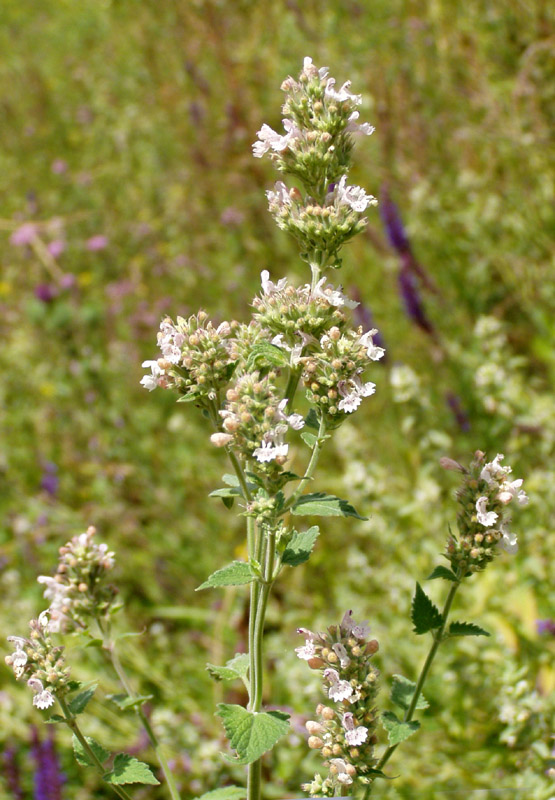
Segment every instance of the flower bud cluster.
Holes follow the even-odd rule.
[[[141,384],[150,391],[159,386],[163,388],[175,388],[190,401],[201,401],[205,398],[216,399],[219,390],[226,385],[234,368],[229,352],[230,348],[229,338],[236,323],[223,322],[216,328],[209,319],[205,311],[201,311],[187,319],[178,316],[176,324],[169,318],[163,319],[158,336],[158,343],[163,355],[156,361],[144,361],[143,366],[151,369],[151,374],[143,377]]]
[[[323,278],[312,289],[309,284],[296,288],[288,284],[287,279],[282,277],[276,284],[270,280],[268,271],[263,271],[261,275],[262,283],[262,296],[254,298],[253,305],[255,309],[254,317],[259,323],[273,337],[271,342],[291,351],[293,361],[299,357],[304,347],[314,343],[332,327],[345,328],[347,318],[343,309],[357,307],[357,303],[348,299],[340,290],[336,289]]]
[[[106,575],[114,567],[114,553],[108,550],[108,544],[98,544],[93,540],[97,530],[91,525],[87,531],[74,537],[59,550],[59,563],[55,576],[39,576],[37,581],[45,586],[44,597],[50,600],[48,626],[49,632],[62,632],[74,627],[85,627],[89,618],[93,616],[105,616],[110,610],[117,592],[116,588],[106,583]]]
[[[463,484],[457,493],[459,508],[457,521],[460,537],[451,536],[448,541],[446,554],[451,563],[454,572],[463,576],[482,570],[493,560],[500,547],[509,553],[516,553],[518,549],[516,534],[510,532],[509,527],[508,506],[515,503],[520,506],[525,506],[528,502],[528,497],[522,489],[522,479],[510,480],[511,467],[501,465],[504,455],[498,454],[493,461],[486,463],[484,453],[477,451],[468,471],[453,461],[444,458],[443,465],[449,469],[460,469],[464,474]]]
[[[361,102],[361,96],[350,93],[350,82],[346,82],[340,89],[335,89],[335,79],[328,76],[327,68],[316,68],[307,56],[298,81],[290,77],[281,85],[286,94],[283,123],[285,134],[280,134],[264,123],[258,134],[258,140],[253,146],[254,157],[261,157],[268,153],[280,172],[296,176],[304,186],[305,196],[296,188],[290,189],[281,181],[276,184],[274,190],[267,193],[270,210],[276,218],[278,226],[292,234],[298,241],[305,256],[309,259],[324,252],[327,259],[337,260],[337,253],[342,244],[364,228],[367,220],[362,216],[369,205],[376,205],[377,201],[358,186],[346,186],[346,175],[351,166],[352,134],[370,135],[374,129],[368,123],[358,124],[359,113],[356,109]]]
[[[305,645],[296,649],[298,657],[307,661],[310,668],[322,670],[323,684],[328,704],[319,704],[316,710],[317,719],[308,721],[306,727],[309,734],[308,744],[311,749],[319,750],[328,770],[327,777],[317,774],[313,781],[301,787],[313,796],[333,797],[342,794],[342,790],[356,782],[366,784],[371,781],[370,770],[375,766],[374,747],[377,740],[375,733],[378,714],[375,701],[378,690],[378,672],[369,662],[379,648],[377,640],[368,641],[369,629],[366,623],[356,624],[352,618],[352,612],[348,611],[339,626],[330,626],[326,633],[314,633],[305,629],[299,629],[299,633],[306,637]]]
[[[268,472],[275,472],[275,466],[281,467],[286,462],[289,446],[283,439],[289,428],[300,430],[304,425],[303,417],[298,414],[287,415],[286,410],[287,400],[280,399],[275,386],[272,382],[277,375],[272,372],[261,378],[259,371],[242,375],[226,393],[227,402],[223,410],[219,412],[223,420],[223,427],[225,434],[214,434],[212,440],[215,445],[228,445],[238,450],[242,458],[254,458],[261,464],[275,463],[268,467]]]
[[[48,612],[44,611],[39,615],[38,619],[29,621],[30,631],[29,638],[14,636],[7,637],[8,641],[14,648],[14,652],[5,658],[6,664],[12,668],[17,679],[26,678],[27,684],[34,694],[33,705],[41,710],[46,709],[53,705],[55,701],[55,695],[65,693],[67,684],[69,680],[69,668],[64,665],[63,647],[55,647],[50,639]]]
[[[329,427],[337,426],[344,420],[345,416],[358,408],[363,398],[375,393],[375,384],[370,382],[363,383],[360,376],[370,363],[383,357],[385,350],[375,345],[372,338],[378,333],[375,329],[363,333],[362,327],[342,333],[339,328],[333,327],[320,340],[320,350],[304,359],[303,379],[307,390],[307,396],[328,419]]]

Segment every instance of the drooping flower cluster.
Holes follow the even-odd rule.
[[[227,322],[223,322],[215,328],[205,312],[201,311],[187,319],[178,316],[176,324],[168,317],[162,321],[158,335],[158,344],[163,356],[155,361],[145,361],[142,366],[151,370],[151,374],[143,377],[140,383],[150,391],[159,386],[163,388],[176,388],[185,400],[201,402],[206,398],[214,401],[223,387],[227,384],[234,367],[229,351],[230,346],[229,341],[233,326]]]
[[[317,774],[312,782],[301,786],[313,796],[333,797],[341,794],[344,788],[358,782],[365,785],[371,781],[370,772],[376,762],[373,751],[376,741],[375,730],[378,713],[375,705],[379,673],[369,662],[378,649],[378,641],[368,639],[369,629],[366,623],[356,624],[352,618],[352,612],[348,611],[339,626],[330,626],[325,633],[314,633],[305,629],[298,630],[306,638],[305,645],[296,649],[298,657],[307,661],[311,668],[321,670],[327,704],[319,704],[316,710],[318,719],[306,722],[309,747],[320,751],[328,771],[327,777]]]
[[[336,426],[348,415],[358,408],[363,398],[372,395],[375,391],[375,383],[362,381],[361,374],[371,363],[383,357],[385,350],[374,344],[373,338],[378,332],[374,329],[364,333],[361,328],[343,333],[339,328],[334,327],[321,337],[319,350],[304,359],[303,377],[309,399],[316,404],[318,411],[326,416],[331,427]]]
[[[463,484],[457,493],[459,505],[457,520],[460,537],[450,536],[447,547],[447,555],[456,574],[467,575],[484,569],[493,559],[500,548],[512,554],[518,551],[517,536],[509,530],[510,519],[507,511],[510,504],[524,506],[528,503],[528,497],[522,489],[523,479],[510,480],[511,467],[502,465],[503,455],[499,454],[490,462],[486,462],[484,453],[477,451],[468,471],[450,459],[442,459],[442,465],[449,469],[461,470],[464,474]]]
[[[45,611],[39,615],[38,619],[29,621],[30,633],[28,638],[13,636],[7,637],[8,641],[14,648],[14,652],[5,658],[6,664],[12,668],[17,679],[26,678],[28,687],[34,692],[33,705],[39,709],[43,710],[48,708],[54,704],[56,695],[62,695],[67,691],[66,687],[69,680],[69,669],[64,664],[63,647],[53,645],[49,631],[49,613]]]
[[[290,77],[281,85],[286,94],[283,123],[285,134],[280,134],[265,123],[258,133],[258,140],[253,146],[254,157],[271,156],[279,171],[297,177],[305,188],[304,196],[297,188],[289,189],[282,181],[277,182],[273,191],[267,192],[270,210],[275,216],[278,226],[292,234],[298,241],[305,256],[309,260],[322,253],[337,266],[337,253],[342,244],[364,228],[366,221],[363,214],[370,205],[377,205],[377,201],[360,187],[347,185],[347,173],[350,167],[353,144],[352,134],[370,135],[375,129],[367,123],[358,123],[361,96],[350,93],[350,82],[346,82],[340,89],[335,89],[335,79],[328,76],[327,68],[316,68],[307,56],[298,81]]]
[[[55,576],[39,576],[37,581],[45,586],[44,597],[50,601],[47,624],[49,632],[62,632],[75,627],[86,627],[87,620],[92,616],[103,617],[108,613],[116,595],[116,588],[106,582],[107,573],[114,567],[114,553],[109,550],[107,544],[98,544],[93,540],[97,530],[91,525],[87,531],[74,537],[59,550],[59,563]]]
[[[272,372],[262,378],[258,372],[243,374],[233,387],[228,390],[226,396],[228,402],[219,413],[223,420],[224,433],[216,433],[211,437],[214,444],[221,446],[227,445],[238,450],[242,457],[255,458],[261,465],[274,461],[280,466],[284,464],[288,454],[288,445],[283,439],[289,428],[299,430],[304,426],[304,419],[300,414],[287,414],[287,400],[280,398],[272,381],[277,376]]]

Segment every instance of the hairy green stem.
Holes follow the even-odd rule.
[[[72,731],[80,743],[91,764],[95,766],[101,775],[105,775],[107,771],[100,760],[90,746],[87,740],[81,731],[76,719],[71,712],[64,698],[58,697],[58,701],[62,710],[65,719],[65,723]],[[108,784],[115,794],[123,800],[131,800],[130,796],[122,787],[112,784]]]
[[[172,800],[180,800],[180,795],[176,785],[175,780],[168,763],[164,755],[160,744],[147,716],[140,705],[135,709],[155,753],[159,764],[164,776],[167,787]],[[96,619],[103,638],[103,649],[115,672],[125,692],[130,699],[136,699],[137,695],[132,687],[127,674],[117,654],[115,643],[110,637],[109,629],[105,629],[100,619]]]
[[[312,479],[315,470],[318,462],[319,456],[325,440],[324,439],[326,428],[324,416],[321,417],[317,439],[312,451],[311,457],[304,476],[295,492],[290,497],[285,504],[284,511],[288,510],[294,506],[306,487]]]
[[[443,639],[448,616],[456,593],[460,585],[460,580],[455,583],[453,583],[448,593],[442,613],[442,624],[433,635],[433,642],[424,663],[417,682],[412,698],[411,702],[403,718],[403,722],[410,722],[412,719],[425,683],[436,654]],[[376,768],[381,770],[388,761],[399,745],[399,744],[389,746],[376,766]],[[363,800],[367,800],[371,793],[372,788],[372,784],[369,784],[363,796]]]
[[[288,381],[284,395],[284,399],[287,399],[288,403],[288,413],[292,413],[292,404],[302,372],[301,366],[296,368],[291,368],[289,374]]]

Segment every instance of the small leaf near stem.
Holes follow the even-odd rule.
[[[67,703],[63,697],[57,697],[58,701],[63,712],[65,724],[69,727],[80,744],[83,752],[86,756],[91,765],[93,765],[103,777],[106,772],[103,765],[96,753],[91,747],[86,738],[81,731],[76,719],[71,713]],[[112,791],[123,800],[131,800],[130,795],[122,788],[115,785],[111,785]]]

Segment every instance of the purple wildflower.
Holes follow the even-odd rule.
[[[555,620],[551,619],[537,619],[536,622],[537,633],[541,635],[546,633],[550,635],[555,636]]]
[[[383,223],[389,240],[393,248],[401,254],[411,252],[410,244],[398,208],[391,198],[386,188],[383,188],[381,194],[379,208]]]
[[[448,391],[445,396],[446,401],[455,418],[462,432],[468,432],[471,428],[470,421],[462,405],[460,398],[455,393]]]
[[[414,321],[417,326],[434,338],[436,338],[436,333],[432,324],[426,315],[422,300],[419,292],[415,276],[403,265],[398,275],[399,289],[408,317]]]
[[[64,273],[60,278],[60,287],[65,290],[69,289],[75,286],[76,282],[76,276],[72,273]]]
[[[52,302],[57,295],[58,291],[57,287],[53,284],[41,283],[36,286],[34,290],[34,294],[40,301],[44,303],[48,303]]]
[[[37,729],[32,727],[32,755],[36,765],[34,785],[34,800],[62,800],[62,789],[65,778],[61,771],[52,733],[49,738],[41,742],[38,735]]]
[[[48,251],[53,258],[57,258],[64,252],[66,248],[66,242],[62,239],[57,239],[48,243],[47,248]]]
[[[45,462],[43,466],[43,473],[40,485],[43,490],[53,497],[56,495],[59,487],[59,479],[57,475],[58,467],[52,462]]]
[[[24,795],[20,780],[20,773],[18,764],[16,758],[16,751],[14,747],[8,747],[4,750],[3,757],[3,761],[4,769],[3,774],[4,778],[14,800],[24,800]]]
[[[36,225],[33,223],[24,223],[11,234],[10,243],[15,246],[24,246],[33,242],[37,237],[38,233]]]
[[[105,249],[108,245],[108,238],[104,235],[95,235],[87,240],[85,244],[86,249],[92,252],[96,252]]]
[[[51,171],[55,174],[62,174],[66,172],[68,167],[67,162],[62,159],[55,159],[52,163],[51,167]]]

